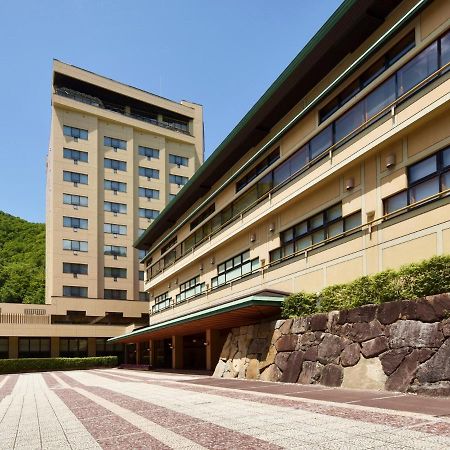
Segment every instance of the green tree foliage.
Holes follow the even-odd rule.
[[[0,211],[0,302],[29,303],[44,303],[45,281],[45,224],[31,223]]]
[[[450,255],[436,256],[428,260],[403,266],[398,271],[388,270],[369,276],[363,276],[349,283],[329,286],[316,294],[301,292],[285,298],[282,310],[283,318],[295,317],[336,310],[345,310],[368,304],[380,304],[385,302],[406,299],[412,300],[429,295],[450,292]]]

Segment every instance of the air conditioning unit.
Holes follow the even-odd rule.
[[[113,173],[117,174],[115,173],[117,173],[117,169],[114,168],[113,171]]]
[[[73,278],[78,278],[78,274],[77,273],[73,273]]]
[[[113,193],[115,195],[117,195],[118,191],[116,190],[114,190]]]
[[[75,182],[73,183],[75,188],[76,187],[78,186],[78,182]]]
[[[116,152],[117,152],[118,148],[117,147],[113,147],[113,151]]]
[[[78,165],[78,160],[76,159],[74,159],[74,165]]]

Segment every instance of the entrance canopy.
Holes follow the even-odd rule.
[[[172,336],[193,334],[204,331],[207,329],[224,329],[253,324],[262,320],[266,320],[280,313],[280,310],[283,300],[287,294],[279,292],[269,291],[264,291],[257,294],[234,300],[175,318],[142,328],[126,334],[111,338],[107,341],[127,343],[164,339]]]

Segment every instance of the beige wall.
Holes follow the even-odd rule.
[[[375,227],[363,226],[361,231],[286,262],[266,269],[254,275],[213,290],[197,298],[151,316],[150,323],[156,323],[254,292],[259,289],[273,289],[289,292],[303,290],[315,292],[327,285],[349,281],[359,276],[376,272],[449,251],[450,207],[448,197],[405,213],[394,219],[384,220],[383,201],[386,197],[407,188],[407,166],[450,145],[450,81],[448,74],[395,111],[395,116],[385,118],[356,137],[333,153],[332,158],[326,158],[280,189],[185,256],[163,272],[146,282],[146,288],[153,298],[167,291],[173,300],[179,291],[179,284],[197,275],[210,289],[211,278],[217,275],[217,264],[250,248],[251,257],[269,262],[269,252],[280,245],[280,232],[337,203],[341,203],[343,217],[361,210],[362,224],[375,219]],[[437,0],[406,28],[397,39],[412,29],[416,29],[416,47],[384,73],[375,84],[379,84],[441,34],[450,24],[450,7],[448,2]],[[309,113],[276,144],[280,146],[281,159],[269,169],[274,168],[333,120],[336,115],[318,126],[318,111],[330,98]],[[310,94],[286,116],[256,148],[267,142],[282,125],[299,110],[301,104],[318,92],[352,61],[347,58],[326,80],[322,80]],[[413,2],[403,2],[394,13],[352,57],[361,53],[411,6]],[[234,181],[214,199],[217,212],[237,197]],[[222,183],[254,153],[254,149],[249,149],[242,159],[226,172],[209,193]],[[178,244],[190,234],[189,222],[177,230]],[[338,111],[338,117],[366,94],[366,89]],[[391,46],[392,41],[357,72],[356,77]],[[386,168],[386,156],[395,155],[395,167]],[[348,192],[345,188],[346,180],[352,178],[355,186]],[[156,248],[153,255],[153,262],[159,258],[160,250]],[[275,224],[275,230],[269,231],[270,224]]]

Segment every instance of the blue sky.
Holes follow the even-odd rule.
[[[2,22],[0,29],[0,133],[0,165],[2,172],[0,179],[0,210],[34,221],[45,221],[45,164],[49,138],[51,75],[52,58],[60,60],[177,101],[187,99],[204,105],[205,139],[205,157],[213,151],[340,4],[340,0],[230,0],[221,2],[212,0],[130,0],[126,1],[112,0],[0,0],[0,15]]]

